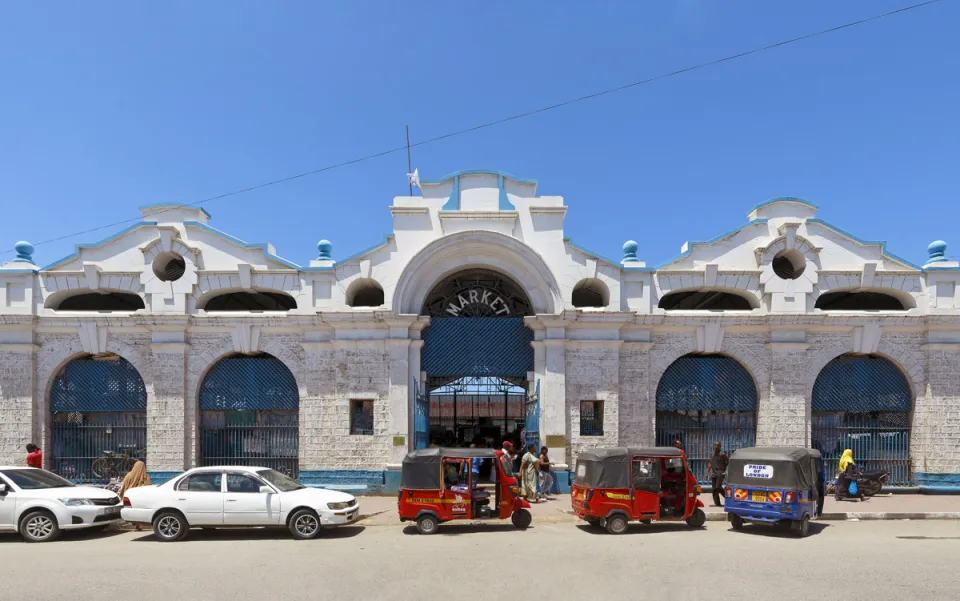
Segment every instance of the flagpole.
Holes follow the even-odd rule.
[[[411,153],[409,133],[409,127],[407,124],[406,129],[406,143],[408,163],[408,173],[412,173],[411,157]],[[412,190],[412,181],[408,180],[409,190],[409,195],[413,197]]]

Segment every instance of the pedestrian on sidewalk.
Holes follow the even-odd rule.
[[[27,466],[42,469],[42,451],[38,446],[33,443],[29,443],[26,445],[27,455],[26,460]]]
[[[538,469],[539,460],[535,454],[536,450],[536,445],[530,444],[527,449],[521,460],[521,467],[520,471],[522,478],[523,493],[528,502],[535,503],[539,502],[537,495]]]
[[[539,464],[542,483],[541,484],[541,491],[544,499],[548,499],[553,487],[554,480],[550,470],[551,468],[551,463],[548,454],[548,447],[544,446],[540,449],[539,460]]]
[[[856,482],[859,473],[859,469],[854,460],[852,450],[847,448],[843,453],[839,462],[835,497],[838,502],[843,498],[848,498],[855,495],[861,501],[866,501],[863,493],[858,486],[855,494],[851,495],[850,490],[851,483]]]
[[[726,454],[722,452],[722,445],[719,441],[714,444],[714,453],[709,462],[708,470],[711,483],[714,506],[718,507],[722,507],[721,499],[724,483],[725,474],[729,460]]]
[[[119,496],[122,501],[125,492],[133,488],[151,485],[151,481],[146,471],[144,461],[136,461],[131,471],[127,473],[122,482]],[[135,526],[135,531],[140,531],[143,529],[138,522]]]

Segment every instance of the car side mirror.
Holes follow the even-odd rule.
[[[262,494],[271,494],[273,493],[273,489],[267,486],[260,486],[259,492]]]
[[[0,496],[6,495],[8,491],[7,486],[8,485],[4,483],[0,483]]]

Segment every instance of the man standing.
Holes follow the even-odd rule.
[[[542,481],[541,487],[542,489],[542,496],[546,499],[552,491],[553,483],[553,478],[550,469],[551,465],[548,454],[548,447],[542,446],[540,452],[539,457],[540,473]]]
[[[724,478],[728,463],[728,458],[726,454],[722,452],[722,446],[719,441],[714,444],[714,452],[709,463],[709,474],[711,482],[714,506],[722,507],[721,499],[724,483]]]
[[[26,461],[28,466],[40,469],[42,469],[42,451],[38,446],[32,443],[26,445],[27,454]]]

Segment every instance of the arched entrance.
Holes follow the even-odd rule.
[[[72,359],[55,376],[50,394],[51,426],[51,448],[49,463],[51,470],[65,478],[75,481],[107,483],[110,479],[124,476],[137,460],[146,460],[146,388],[138,371],[130,362],[115,354],[105,353]]]
[[[539,444],[539,403],[537,395],[529,395],[528,372],[533,371],[532,331],[523,324],[523,317],[533,313],[529,299],[523,289],[511,279],[494,271],[483,269],[470,269],[451,275],[434,286],[425,299],[421,313],[431,317],[431,324],[423,334],[424,344],[421,354],[421,368],[427,375],[425,390],[417,395],[415,411],[415,448],[423,448],[430,445],[463,446],[481,442],[492,445],[506,439]]]
[[[910,483],[910,413],[912,409],[912,393],[904,373],[891,361],[881,356],[848,354],[837,357],[828,363],[818,375],[813,387],[811,403],[812,415],[811,439],[813,447],[819,449],[826,458],[828,473],[835,472],[843,450],[852,449],[857,466],[866,471],[883,470],[890,472],[890,484],[905,485]]]
[[[208,372],[201,383],[199,401],[201,415],[200,436],[200,466],[239,465],[268,467],[296,477],[299,471],[299,394],[295,377],[282,361],[268,354],[229,356],[218,361]]]
[[[730,453],[738,448],[755,446],[757,391],[752,375],[734,358],[716,354],[689,354],[678,359],[666,369],[658,384],[656,395],[656,445],[661,446],[672,446],[676,440],[681,442],[691,468],[698,479],[708,480],[706,469],[715,442],[721,442],[725,452]]]

